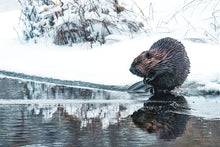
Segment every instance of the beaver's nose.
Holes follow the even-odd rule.
[[[134,61],[131,65],[130,69],[129,69],[131,73],[135,74],[136,72],[137,74],[136,65],[140,63]]]
[[[131,65],[131,66],[129,70],[129,71],[134,74],[136,70],[135,68],[134,61]]]
[[[143,59],[141,58],[143,57],[139,56],[135,58],[132,63],[130,69],[129,69],[131,73],[136,74],[137,74],[137,71],[136,66],[141,63]]]

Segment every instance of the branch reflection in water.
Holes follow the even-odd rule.
[[[133,112],[132,119],[135,125],[145,131],[149,133],[155,133],[158,138],[161,139],[167,140],[174,139],[178,137],[183,135],[183,134],[186,129],[186,125],[189,119],[188,110],[189,110],[188,105],[186,99],[182,96],[178,96],[170,93],[162,94],[158,94],[154,95],[145,102],[143,107],[137,111]]]
[[[215,146],[220,143],[220,124],[218,112],[219,104],[219,97],[186,97],[169,94],[160,94],[154,95],[149,98],[150,94],[143,92],[131,92],[106,90],[94,88],[79,87],[64,85],[8,78],[0,78],[0,146],[87,146],[172,146],[193,146],[197,145],[206,146]],[[212,115],[212,120],[205,117],[199,117],[198,115],[203,116]]]

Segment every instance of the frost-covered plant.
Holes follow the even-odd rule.
[[[40,13],[45,10],[47,9],[45,8],[55,4],[52,1],[48,0],[18,0],[19,4],[20,2],[21,10],[21,14],[20,19],[23,23],[23,33],[26,40],[28,40],[37,37],[44,36],[45,32],[47,32],[54,23],[54,19],[53,16],[47,17],[46,17]],[[43,8],[44,10],[41,9]]]
[[[171,33],[169,32],[180,34],[185,38],[200,38],[204,39],[209,42],[209,41],[213,43],[220,44],[220,1],[218,0],[184,0],[184,4],[174,11],[170,16],[164,18],[163,17],[161,22],[158,26],[158,30],[162,30],[161,32],[166,29],[166,32]]]
[[[104,44],[106,40],[106,36],[113,34],[127,34],[131,35],[132,33],[145,30],[146,22],[145,18],[143,16],[133,12],[132,8],[135,4],[127,5],[127,2],[116,0],[65,0],[55,3],[51,0],[19,0],[21,7],[21,13],[22,11],[21,19],[24,24],[24,33],[27,40],[30,39],[47,35],[54,38],[54,43],[58,45],[72,45],[73,43],[86,42],[92,42],[90,43],[99,42],[100,44]]]
[[[134,13],[127,10],[119,4],[117,0],[81,0],[83,1],[76,0],[72,0],[72,3],[68,3],[63,6],[68,8],[61,20],[60,24],[57,28],[54,42],[60,45],[65,44],[69,44],[77,42],[84,42],[86,41],[91,42],[95,42],[97,41],[104,45],[105,42],[105,37],[111,34],[122,33],[131,33],[136,32],[142,29],[144,25],[141,21],[137,21],[137,17]]]

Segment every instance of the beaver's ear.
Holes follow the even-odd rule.
[[[152,54],[148,52],[147,51],[146,56],[149,60],[150,59],[152,58]]]

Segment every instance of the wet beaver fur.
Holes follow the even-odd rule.
[[[131,65],[130,70],[132,73],[136,75],[144,78],[144,84],[148,84],[152,86],[155,92],[160,91],[169,91],[175,88],[176,87],[181,86],[187,77],[189,73],[190,66],[190,62],[184,47],[182,43],[174,39],[168,37],[159,40],[153,44],[149,50],[147,51],[142,52],[138,57],[136,57]]]

